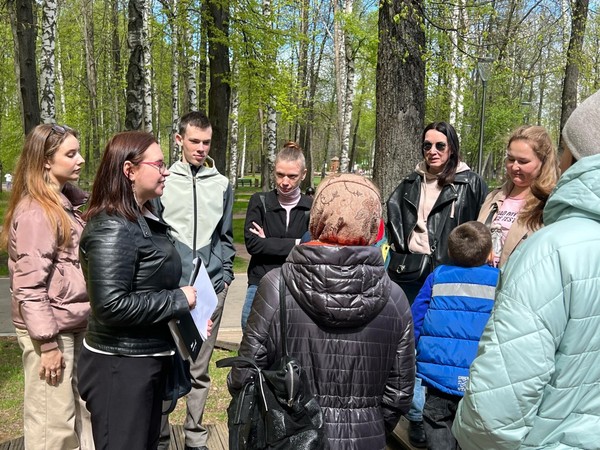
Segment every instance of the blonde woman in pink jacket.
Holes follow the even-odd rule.
[[[89,416],[77,392],[76,365],[82,345],[90,309],[85,283],[79,262],[78,246],[83,224],[78,209],[87,199],[86,193],[69,183],[78,181],[84,160],[81,155],[76,132],[67,127],[54,124],[44,124],[36,127],[28,134],[16,170],[9,204],[0,238],[0,244],[8,249],[10,278],[12,295],[12,318],[22,353],[25,383],[24,404],[24,436],[26,449],[93,449]]]

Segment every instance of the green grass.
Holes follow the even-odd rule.
[[[21,357],[21,351],[15,337],[0,337],[0,443],[17,438],[23,434],[23,388],[24,384]],[[229,372],[229,368],[218,369],[215,364],[216,360],[231,356],[236,356],[236,353],[224,350],[215,349],[211,360],[210,373],[212,382],[203,418],[205,424],[226,424],[227,420],[226,410],[230,400],[230,396],[227,387],[226,379]],[[170,416],[170,423],[175,424],[183,424],[186,412],[185,399],[180,399],[176,408]]]

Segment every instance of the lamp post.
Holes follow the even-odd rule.
[[[480,125],[480,134],[478,154],[478,171],[479,175],[482,175],[483,146],[484,134],[485,105],[486,97],[486,92],[487,82],[490,76],[493,58],[489,57],[482,57],[478,59],[477,68],[478,74],[482,84],[481,108]]]

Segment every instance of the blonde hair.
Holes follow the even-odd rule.
[[[525,204],[519,213],[519,221],[527,226],[530,230],[534,230],[542,226],[543,222],[543,210],[549,196],[557,182],[560,175],[557,154],[556,150],[546,129],[541,126],[534,126],[524,125],[513,131],[509,138],[507,149],[513,141],[522,140],[527,142],[541,162],[540,174],[532,181],[530,188],[530,194],[527,196]],[[513,185],[512,181],[507,179],[508,191],[512,190]]]
[[[301,169],[305,171],[306,165],[305,159],[302,148],[295,142],[293,141],[287,141],[282,148],[278,153],[276,157],[275,164],[280,160],[292,162],[300,161]]]
[[[35,127],[27,136],[19,159],[16,166],[10,198],[0,238],[0,246],[7,249],[8,237],[15,211],[19,203],[27,196],[41,205],[46,215],[52,229],[54,229],[58,246],[63,248],[71,244],[71,234],[72,222],[64,207],[56,185],[51,181],[45,164],[53,158],[56,152],[68,136],[71,135],[77,138],[77,133],[70,128],[51,124],[43,124]]]

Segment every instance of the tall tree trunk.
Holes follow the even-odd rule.
[[[42,4],[42,25],[40,83],[41,103],[41,119],[43,123],[54,123],[56,119],[55,90],[55,57],[56,29],[57,4],[56,0],[44,0]]]
[[[382,190],[382,199],[385,201],[403,177],[412,171],[420,158],[420,140],[424,121],[425,99],[425,65],[423,57],[425,46],[422,11],[424,6],[422,0],[387,0],[382,2],[379,12],[379,34],[376,97],[376,149],[374,159],[374,180]]]
[[[169,14],[169,21],[171,33],[172,70],[171,73],[171,127],[169,143],[169,164],[179,161],[181,157],[179,145],[175,145],[175,136],[178,132],[178,123],[180,118],[179,113],[179,31],[176,19],[176,12],[178,9],[178,0],[173,0],[171,7],[172,9]]]
[[[112,38],[111,47],[112,58],[111,61],[112,65],[111,82],[111,89],[117,94],[111,96],[113,103],[112,119],[116,130],[121,130],[122,128],[121,105],[122,103],[120,99],[122,98],[120,84],[122,67],[121,60],[121,52],[119,30],[119,0],[111,0],[111,34]]]
[[[143,28],[145,0],[129,0],[128,13],[129,13],[128,34],[128,45],[130,53],[127,75],[127,98],[125,124],[126,130],[139,130],[142,128],[144,108],[144,76],[143,43]]]
[[[230,141],[230,156],[229,179],[235,189],[237,183],[238,163],[238,136],[239,116],[238,118],[239,110],[239,97],[237,88],[234,88],[232,94],[231,120]]]
[[[571,27],[571,34],[567,54],[567,60],[563,85],[562,98],[562,104],[560,124],[560,130],[562,130],[568,118],[575,109],[577,105],[579,72],[583,57],[582,52],[583,42],[587,20],[589,0],[575,0],[573,9]],[[562,150],[562,135],[560,141],[560,147]]]
[[[38,84],[36,64],[36,24],[33,0],[8,0],[8,8],[14,40],[15,72],[20,94],[20,106],[23,126],[25,134],[40,123],[41,118],[38,95]]]
[[[153,131],[152,97],[151,68],[151,56],[150,39],[148,23],[149,11],[149,5],[146,3],[151,0],[145,0],[143,12],[142,35],[143,61],[143,129],[148,132],[152,133]]]
[[[207,28],[208,28],[205,17],[205,4],[203,3],[202,7],[200,36],[199,55],[198,73],[199,73],[198,95],[199,99],[198,105],[198,109],[205,111],[207,108],[207,99],[208,95],[207,78],[208,44],[208,35]]]
[[[230,99],[230,87],[229,83],[230,75],[229,48],[227,43],[229,32],[229,0],[210,0],[208,6],[212,22],[208,28],[210,64],[209,115],[213,131],[211,147],[211,154],[215,161],[215,165],[221,173],[225,173],[226,165],[228,130]]]
[[[93,4],[93,0],[83,0],[82,4],[83,8],[84,38],[85,48],[86,70],[90,112],[91,126],[91,150],[92,160],[89,160],[90,166],[96,166],[92,164],[100,161],[100,150],[99,127],[97,89],[97,73],[95,61]]]

